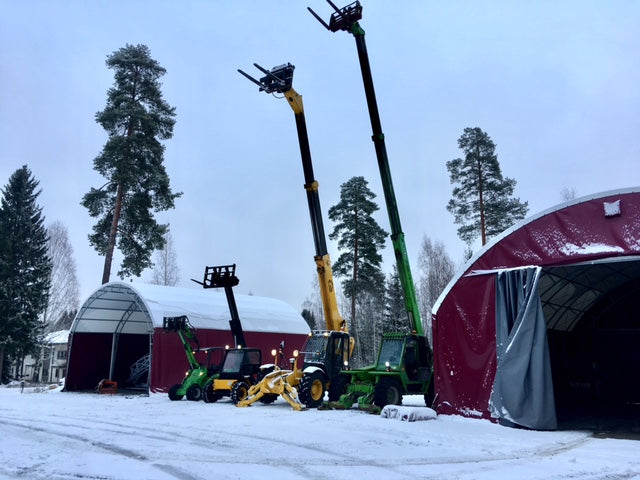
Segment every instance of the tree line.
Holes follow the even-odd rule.
[[[347,320],[352,335],[357,342],[353,363],[363,365],[374,361],[382,333],[390,331],[407,332],[414,328],[406,320],[404,293],[395,264],[392,273],[384,277],[380,250],[384,248],[388,234],[378,224],[372,215],[380,208],[374,201],[375,196],[364,177],[353,177],[341,186],[340,201],[329,209],[329,217],[335,224],[329,238],[336,241],[340,255],[333,265],[334,276],[341,278],[342,291],[345,302],[349,304]],[[454,215],[454,222],[460,225],[457,235],[466,243],[469,252],[473,241],[480,237],[483,246],[491,238],[526,216],[528,205],[512,195],[517,181],[502,176],[493,141],[481,128],[466,128],[457,143],[465,156],[446,163],[454,187],[447,209]],[[426,332],[430,332],[430,311],[436,300],[455,273],[455,265],[441,242],[434,242],[425,235],[420,249],[419,264],[420,276],[416,290],[418,294],[422,319]],[[318,320],[322,311],[318,301],[308,300],[303,314],[312,328],[322,328]]]
[[[108,140],[93,161],[94,169],[106,179],[102,186],[90,188],[80,202],[96,221],[87,240],[104,259],[102,284],[110,280],[114,252],[117,248],[124,257],[117,273],[120,278],[140,275],[146,268],[153,268],[153,282],[172,286],[178,282],[178,267],[168,224],[157,223],[154,213],[175,208],[175,202],[183,193],[173,193],[164,164],[164,141],[172,137],[176,112],[162,97],[160,78],[167,72],[152,57],[146,45],[128,45],[107,56],[106,66],[114,71],[114,83],[107,93],[107,104],[94,118],[107,132]],[[0,371],[6,381],[7,364],[36,351],[48,329],[69,327],[79,304],[75,265],[66,227],[59,220],[45,228],[42,209],[37,203],[39,184],[26,164],[12,175],[3,190],[0,211],[0,334]],[[372,360],[381,333],[388,330],[401,331],[411,328],[405,321],[403,294],[396,268],[387,277],[383,272],[381,251],[388,235],[376,222],[373,215],[379,209],[364,177],[353,177],[341,186],[340,201],[327,212],[335,227],[328,237],[336,241],[340,253],[333,266],[334,273],[341,281],[344,303],[349,305],[348,319],[351,331],[358,341],[357,359],[364,363]],[[446,162],[453,189],[447,208],[459,226],[458,235],[470,251],[472,242],[479,237],[483,243],[526,215],[529,206],[512,195],[517,181],[502,176],[494,144],[487,133],[476,127],[465,129],[457,144],[465,156]],[[423,320],[428,319],[431,306],[454,273],[455,267],[443,244],[425,236],[420,249],[418,291]],[[302,314],[312,327],[319,326],[322,309],[309,300]]]

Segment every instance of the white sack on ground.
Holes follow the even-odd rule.
[[[382,418],[396,419],[396,420],[412,422],[417,421],[432,420],[436,418],[437,414],[433,409],[426,407],[409,407],[392,405],[388,405],[382,408],[381,415]]]

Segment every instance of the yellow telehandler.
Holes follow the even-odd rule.
[[[245,406],[256,401],[255,397],[272,399],[274,394],[269,392],[272,387],[265,385],[271,382],[287,395],[278,393],[291,403],[286,395],[293,396],[293,390],[296,390],[299,401],[307,407],[314,408],[322,405],[326,391],[330,401],[338,400],[344,391],[349,378],[341,372],[344,366],[349,364],[355,341],[348,333],[347,325],[338,310],[330,258],[327,250],[318,191],[318,183],[314,177],[302,98],[292,87],[294,66],[288,63],[267,70],[258,65],[254,64],[265,76],[258,80],[239,69],[241,74],[259,86],[259,90],[271,94],[275,93],[283,94],[294,111],[305,181],[304,187],[307,193],[307,197],[316,253],[314,257],[319,283],[326,329],[311,332],[300,352],[303,356],[302,369],[297,369],[297,357],[294,361],[296,367],[287,373],[274,368],[264,372],[263,378],[255,388],[250,390],[245,402]]]

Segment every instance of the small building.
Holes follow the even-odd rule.
[[[180,383],[189,367],[182,344],[177,333],[163,331],[163,317],[187,315],[190,324],[195,328],[200,348],[234,346],[229,324],[230,314],[225,293],[219,289],[180,288],[140,283],[110,282],[100,287],[88,297],[81,307],[72,325],[70,333],[68,367],[65,385],[66,390],[94,390],[101,380],[106,379],[117,382],[119,387],[134,387],[156,392],[166,392],[173,384]],[[276,299],[244,295],[234,295],[248,347],[256,347],[262,350],[264,363],[270,363],[269,352],[285,341],[285,354],[301,348],[310,330],[303,317],[285,302]],[[205,362],[201,355],[197,360]]]
[[[42,345],[38,354],[25,356],[21,364],[12,364],[11,377],[32,382],[57,383],[65,376],[66,370],[68,341],[70,330],[62,330],[49,333],[45,337]]]
[[[42,379],[48,383],[59,383],[61,379],[65,377],[66,373],[68,346],[68,342],[70,330],[62,330],[48,334],[45,338],[45,346],[42,351],[47,353],[43,356]]]
[[[434,372],[436,396],[435,407],[439,413],[481,417],[507,424],[537,429],[555,429],[558,424],[558,413],[569,412],[575,404],[590,404],[597,408],[606,404],[628,405],[640,403],[640,385],[631,373],[640,369],[640,221],[640,187],[592,195],[567,202],[523,220],[495,238],[476,254],[452,280],[433,307]]]

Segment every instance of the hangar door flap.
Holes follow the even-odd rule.
[[[542,270],[539,266],[498,272],[496,276],[496,344],[497,366],[489,407],[492,415],[503,423],[514,424],[535,429],[549,430],[557,428],[557,422],[548,343],[546,333],[546,325],[538,288],[538,284]]]

